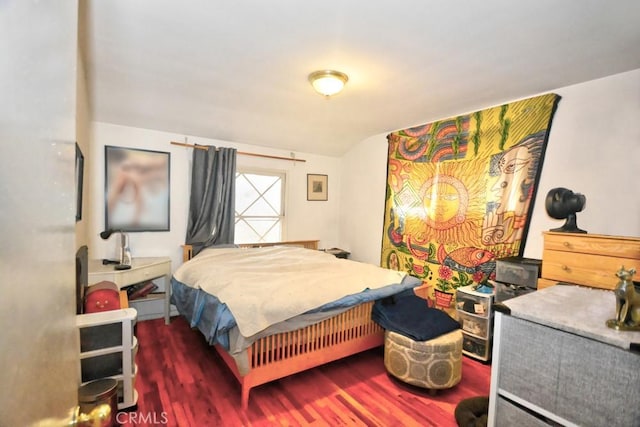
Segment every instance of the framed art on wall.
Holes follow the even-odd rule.
[[[319,174],[307,174],[307,201],[328,201],[328,176]]]
[[[128,231],[170,231],[170,153],[157,151],[110,146],[105,146],[105,229]]]

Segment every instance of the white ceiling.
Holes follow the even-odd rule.
[[[85,0],[81,33],[93,120],[301,152],[339,156],[358,143],[371,136],[467,112],[613,74],[640,68],[640,0],[486,0],[482,1],[384,0],[325,0],[316,2],[296,0]],[[349,81],[342,93],[328,100],[315,93],[306,78],[311,71],[328,68],[348,73]]]

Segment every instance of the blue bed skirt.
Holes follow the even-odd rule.
[[[172,278],[171,283],[172,288],[171,303],[175,305],[179,313],[188,320],[192,328],[197,328],[206,338],[210,345],[218,344],[230,351],[229,333],[237,324],[229,308],[214,296],[200,289],[193,288]],[[308,312],[301,316],[308,315],[309,323],[315,323],[361,303],[378,300],[410,290],[420,285],[421,281],[414,277],[407,275],[400,283],[373,290],[369,289],[359,293],[346,296],[340,299],[324,305]],[[294,326],[291,330],[298,328]],[[280,332],[284,331],[280,327]]]

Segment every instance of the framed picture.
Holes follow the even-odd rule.
[[[84,158],[83,154],[78,144],[76,142],[75,147],[75,172],[76,194],[76,221],[80,221],[82,218],[82,211],[83,189]]]
[[[328,175],[312,174],[307,174],[307,201],[328,201]]]
[[[157,151],[110,146],[105,146],[105,230],[120,230],[129,232],[144,231],[169,231],[170,227],[170,153]]]

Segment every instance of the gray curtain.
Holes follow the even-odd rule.
[[[230,148],[218,148],[209,145],[208,150],[194,149],[193,154],[190,201],[188,223],[185,242],[192,245],[194,255],[201,251],[206,246],[234,243],[236,149]]]

